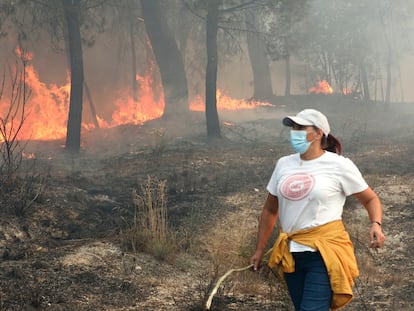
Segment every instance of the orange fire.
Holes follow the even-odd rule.
[[[70,96],[70,87],[69,76],[66,84],[59,86],[55,84],[48,85],[40,81],[39,77],[32,65],[27,65],[25,69],[25,81],[28,89],[30,89],[30,96],[25,104],[25,119],[17,137],[22,140],[34,139],[35,140],[52,140],[65,138],[66,135]],[[164,97],[162,93],[156,99],[152,91],[152,83],[151,72],[144,77],[136,76],[140,86],[140,100],[134,101],[130,95],[120,96],[115,103],[115,109],[112,115],[112,120],[108,122],[98,115],[96,117],[101,128],[107,128],[125,124],[141,124],[147,121],[161,117],[164,109]],[[1,116],[5,116],[10,107],[12,100],[3,99],[0,105],[0,112]],[[84,122],[81,127],[86,130],[95,129],[94,124]],[[17,117],[12,121],[16,124],[8,124],[9,128],[16,128],[21,118]]]
[[[234,99],[227,95],[223,92],[221,90],[217,90],[217,110],[232,110],[249,109],[253,109],[260,106],[271,106],[271,104],[266,102],[253,101],[249,101],[240,99]],[[195,100],[190,104],[190,110],[195,111],[205,111],[205,102],[202,96],[197,96]]]
[[[16,50],[17,55],[26,62],[25,71],[25,80],[27,87],[30,91],[30,96],[27,100],[25,107],[25,113],[26,117],[19,132],[18,139],[25,140],[31,139],[38,140],[50,140],[61,139],[66,136],[68,111],[69,111],[70,89],[69,77],[64,85],[49,84],[43,83],[32,65],[26,63],[34,56],[30,53]],[[163,114],[165,104],[163,92],[154,93],[154,83],[151,69],[145,75],[136,77],[139,87],[139,100],[134,100],[128,91],[124,91],[114,103],[115,107],[109,122],[98,115],[96,117],[101,128],[108,128],[126,124],[142,124],[150,120],[160,118]],[[269,103],[234,99],[218,89],[217,94],[217,109],[224,110],[253,109],[260,106],[272,106]],[[200,95],[190,105],[189,109],[195,111],[205,111],[205,101]],[[11,105],[12,100],[8,100],[3,97],[0,106],[0,116],[4,116]],[[90,130],[95,128],[94,123],[84,123],[82,125],[83,130]],[[19,122],[18,118],[13,122]]]
[[[20,122],[22,126],[19,132],[19,139],[56,139],[65,136],[65,124],[68,113],[67,106],[68,106],[69,90],[68,85],[60,87],[54,84],[48,86],[40,81],[32,65],[27,65],[25,69],[25,80],[27,85],[30,90],[30,96],[25,104],[24,111],[25,118],[23,122],[20,121],[23,113],[22,108],[22,99],[15,94],[13,99],[2,98],[0,105],[0,112],[2,117],[7,115],[7,112],[11,111],[15,112],[13,117],[9,116],[7,128],[12,129],[16,129]]]
[[[308,89],[308,93],[315,94],[331,94],[333,93],[333,89],[330,85],[326,80],[320,80],[316,86],[313,86]]]
[[[35,159],[36,157],[34,153],[30,153],[22,152],[22,157],[28,159]]]
[[[137,75],[136,79],[139,83],[140,87],[140,97],[138,101],[136,101],[129,95],[122,97],[115,102],[116,109],[112,114],[112,122],[107,126],[111,127],[123,124],[142,124],[150,120],[160,118],[163,114],[165,104],[164,101],[164,94],[162,93],[156,98],[152,87],[154,84],[151,72],[147,73],[144,77]]]
[[[19,47],[18,46],[15,50],[15,53],[22,61],[27,62],[33,59],[33,53],[29,51],[23,50]]]

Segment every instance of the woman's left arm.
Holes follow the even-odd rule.
[[[368,213],[368,215],[371,221],[370,238],[370,248],[378,248],[382,246],[385,240],[385,237],[383,233],[381,225],[382,225],[382,206],[380,201],[376,193],[369,187],[365,190],[361,192],[353,194],[360,202],[364,206]]]

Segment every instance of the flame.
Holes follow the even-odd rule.
[[[137,75],[135,79],[139,82],[140,88],[140,98],[137,102],[129,95],[123,96],[115,102],[117,108],[112,115],[112,121],[108,126],[115,126],[123,124],[142,124],[150,120],[160,118],[163,114],[165,104],[164,101],[164,95],[162,92],[157,99],[153,92],[152,87],[154,84],[151,72],[148,72],[145,77]]]
[[[18,46],[15,50],[15,53],[22,61],[27,62],[32,60],[33,58],[33,53],[29,51],[23,50],[19,47]]]
[[[313,86],[308,89],[308,92],[314,94],[331,94],[333,93],[333,89],[330,85],[326,80],[320,80],[316,86]]]
[[[273,106],[269,103],[265,102],[254,101],[254,100],[249,101],[241,99],[234,99],[227,95],[221,90],[217,90],[217,110],[230,110],[249,109],[253,109],[260,106]],[[197,96],[194,101],[191,102],[190,106],[190,110],[195,111],[205,111],[205,102],[202,96]]]
[[[68,113],[68,103],[70,87],[68,82],[65,86],[58,86],[54,84],[48,85],[39,81],[39,78],[33,66],[28,64],[25,68],[25,81],[30,91],[30,96],[25,102],[24,113],[22,110],[22,103],[16,103],[22,100],[19,94],[14,94],[14,98],[7,100],[3,100],[0,104],[0,112],[3,117],[10,111],[15,111],[13,119],[11,116],[7,121],[7,128],[12,130],[17,128],[20,122],[21,126],[17,137],[24,140],[29,139],[56,139],[64,137],[66,131],[65,124]],[[25,119],[21,121],[22,113]]]
[[[22,152],[22,157],[28,159],[35,159],[36,157],[34,153],[30,153]]]
[[[33,58],[33,54],[16,48],[16,54],[25,62],[25,83],[30,91],[30,95],[25,104],[25,117],[18,135],[18,139],[25,140],[52,140],[63,139],[66,135],[70,96],[70,77],[68,73],[66,81],[63,85],[47,84],[41,81],[33,65],[27,63]],[[136,80],[139,87],[139,99],[134,100],[127,89],[119,93],[118,99],[114,103],[114,110],[109,121],[98,115],[96,117],[100,128],[108,128],[126,124],[142,124],[150,120],[159,118],[163,115],[165,104],[162,88],[157,88],[153,78],[154,67],[153,63],[144,75],[137,75]],[[260,106],[271,106],[271,103],[234,99],[227,95],[222,90],[217,90],[217,110],[226,110],[253,109]],[[205,100],[199,95],[189,106],[191,111],[205,111]],[[13,100],[2,99],[0,103],[0,116],[6,115],[12,105]],[[95,124],[82,122],[82,130],[91,130],[95,128]],[[7,120],[9,129],[18,127],[10,123],[21,121],[17,118],[13,120]],[[32,155],[23,155],[29,159]],[[161,89],[155,93],[154,89]]]
[[[30,89],[30,95],[25,104],[25,118],[18,134],[18,139],[25,140],[33,139],[36,140],[50,140],[61,139],[66,136],[70,96],[70,75],[67,76],[67,82],[63,85],[52,84],[48,85],[39,80],[39,76],[32,65],[26,65],[25,70],[25,81],[28,89]],[[151,71],[144,76],[137,76],[136,78],[140,87],[139,91],[140,97],[139,101],[134,101],[130,95],[120,95],[115,104],[115,109],[109,122],[97,115],[98,124],[102,128],[107,128],[125,124],[141,124],[145,122],[162,116],[164,109],[164,97],[162,92],[157,98],[152,91],[153,81]],[[0,116],[6,115],[11,106],[16,105],[12,99],[0,101]],[[13,120],[8,120],[7,128],[17,128],[20,118],[18,117]],[[94,124],[83,122],[82,129],[86,130],[90,130],[95,128]],[[23,55],[20,50],[16,50],[16,54]],[[21,116],[21,108],[19,112]],[[3,137],[0,141],[4,141]]]
[[[70,93],[70,81],[63,86],[59,86],[55,84],[48,85],[41,82],[32,65],[26,67],[26,82],[31,91],[31,95],[28,101],[28,116],[23,124],[22,139],[59,139],[65,136],[66,132],[66,122],[68,114],[68,110]]]

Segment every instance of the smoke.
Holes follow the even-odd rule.
[[[368,10],[370,1],[337,1],[320,0],[309,2],[311,5],[304,19],[296,26],[313,25],[305,28],[308,32],[303,44],[317,44],[323,53],[319,55],[339,55],[337,61],[344,61],[355,56],[357,51],[351,48],[357,38],[356,33],[362,33],[364,37],[363,46],[359,46],[364,53],[370,75],[371,100],[384,100],[387,75],[386,68],[386,39],[391,40],[393,49],[391,101],[396,104],[391,104],[390,110],[399,102],[414,102],[413,77],[414,57],[410,51],[414,26],[412,19],[414,7],[398,1],[389,13],[385,4],[389,2],[382,0],[375,4],[372,10]],[[122,42],[115,32],[105,32],[97,36],[94,46],[83,46],[85,73],[85,80],[91,92],[91,97],[99,117],[109,124],[112,120],[118,102],[131,93],[131,57],[127,42]],[[232,122],[247,122],[254,119],[277,120],[288,109],[293,113],[303,106],[318,104],[313,102],[303,103],[298,99],[283,98],[285,87],[285,65],[283,60],[269,61],[274,97],[271,102],[276,106],[273,110],[264,108],[239,111],[235,113],[231,111],[219,111],[220,120]],[[252,70],[245,43],[241,39],[239,55],[223,58],[218,73],[218,88],[234,99],[247,100],[251,98],[254,92]],[[31,62],[36,70],[41,81],[46,84],[64,85],[67,81],[68,60],[65,53],[46,48],[51,45],[48,35],[41,34],[36,42],[25,42],[26,46],[34,55]],[[306,73],[307,67],[303,54],[292,55],[291,62],[292,85],[291,92],[293,96],[306,95],[311,79]],[[3,64],[14,62],[16,42],[15,37],[9,35],[8,40],[0,49]],[[136,51],[139,59],[138,72],[142,75],[149,65],[147,51],[143,48]],[[92,120],[87,98],[85,98],[83,120],[89,124]],[[190,61],[195,71],[204,72],[203,62]],[[332,85],[336,94],[341,90],[332,71]],[[387,30],[382,32],[378,17],[380,12],[385,13],[383,23]],[[203,75],[199,74],[197,82],[191,80],[189,85],[203,85]],[[190,90],[194,95],[204,97],[197,86],[197,92]],[[339,107],[336,97],[332,97],[332,106]],[[357,68],[347,67],[348,72],[358,73]],[[404,5],[405,13],[396,4]],[[143,47],[147,42],[143,40],[139,45]],[[343,54],[338,54],[338,45]],[[403,109],[412,109],[407,104]],[[354,76],[350,81],[358,81]],[[200,112],[201,120],[205,117]],[[323,71],[318,77],[323,77]]]

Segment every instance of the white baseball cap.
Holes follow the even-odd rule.
[[[314,126],[322,130],[327,137],[330,132],[330,127],[327,119],[325,115],[318,111],[314,109],[304,109],[295,116],[288,116],[283,119],[283,125],[291,127],[296,123],[296,124],[304,126]]]

